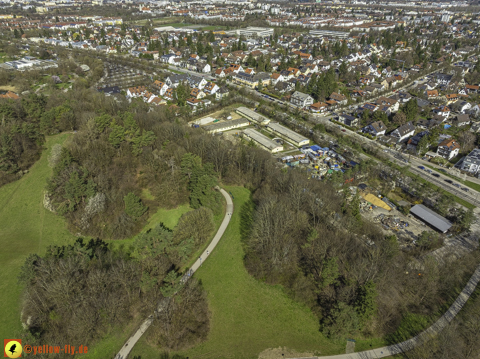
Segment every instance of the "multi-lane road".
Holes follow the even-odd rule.
[[[426,171],[418,167],[428,165],[438,168],[439,167],[431,163],[412,156],[410,156],[409,163],[411,166],[411,171],[426,180],[431,182],[450,193],[480,208],[480,193],[468,187],[468,191],[461,190],[465,185],[449,177],[442,175],[436,177]],[[397,159],[400,154],[394,150],[388,149],[377,142],[366,137],[354,131],[331,122],[333,115],[332,113],[325,114],[313,114],[314,123],[321,123],[331,128],[335,127],[358,141],[371,144],[386,152],[391,157],[394,162],[398,162],[401,165],[405,165],[405,163]],[[367,101],[354,105],[358,106],[370,101],[374,101],[381,96],[388,96],[394,93],[412,86],[416,84],[421,84],[429,80],[426,78],[432,73],[438,71],[437,70],[425,75],[414,83],[409,83],[391,92],[382,94]],[[203,77],[207,79],[211,79],[212,75],[197,72],[171,65],[168,65],[169,69],[180,72]],[[269,100],[284,105],[295,107],[291,104],[260,93],[253,89],[244,88],[253,94],[264,97]],[[480,184],[480,180],[471,177],[472,182]],[[242,87],[229,81],[230,85],[238,88]],[[444,180],[452,181],[450,183]]]

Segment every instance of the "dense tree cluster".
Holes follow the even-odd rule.
[[[209,326],[209,315],[205,294],[199,282],[191,280],[184,285],[180,280],[179,268],[185,265],[191,254],[209,239],[214,229],[212,210],[203,207],[184,214],[175,228],[169,229],[161,223],[136,237],[131,248],[109,246],[99,239],[87,242],[80,238],[73,245],[48,247],[45,257],[31,255],[26,259],[19,278],[24,287],[22,320],[27,326],[31,341],[69,342],[73,345],[92,343],[113,327],[127,323],[136,315],[146,316],[157,310],[152,330],[149,335],[150,341],[167,349],[181,349],[192,345],[206,338]]]
[[[426,248],[411,254],[400,251],[396,236],[385,237],[376,226],[360,216],[357,196],[337,193],[335,183],[309,181],[302,175],[291,171],[270,177],[254,193],[251,202],[242,209],[242,235],[246,252],[245,263],[249,272],[257,278],[272,284],[280,283],[285,286],[293,297],[307,304],[318,316],[322,332],[329,337],[350,337],[362,333],[366,335],[392,333],[402,321],[402,316],[406,311],[416,313],[430,313],[440,306],[451,293],[449,289],[456,282],[452,277],[452,264],[439,268],[435,263],[427,261],[420,274],[411,272],[411,256],[423,256],[426,250],[431,248],[431,238],[426,238],[421,244]],[[458,281],[466,267],[458,267],[454,270]]]
[[[229,143],[215,137],[205,135],[203,131],[185,126],[182,120],[165,108],[152,109],[140,102],[106,100],[94,110],[79,112],[77,122],[78,132],[74,134],[57,157],[53,175],[46,187],[56,212],[66,217],[72,230],[83,234],[105,238],[123,238],[132,236],[142,228],[149,214],[159,207],[169,208],[189,202],[192,208],[208,207],[214,214],[221,213],[221,196],[215,189],[218,179],[236,184],[257,183],[262,181],[274,164],[269,155],[262,150]]]

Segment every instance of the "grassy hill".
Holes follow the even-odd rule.
[[[290,299],[281,286],[271,286],[257,281],[247,273],[243,263],[243,251],[240,240],[240,208],[249,197],[249,190],[237,187],[226,187],[234,196],[235,211],[228,228],[218,245],[195,275],[201,280],[208,294],[209,306],[211,313],[211,330],[207,341],[189,350],[179,353],[192,358],[256,358],[260,352],[268,348],[287,347],[298,351],[327,354],[344,352],[345,340],[334,342],[327,339],[319,332],[318,320],[308,308]],[[147,344],[143,337],[131,353],[132,357],[136,355],[146,358],[158,357],[158,351]]]
[[[65,222],[62,217],[57,216],[47,210],[43,206],[43,191],[47,179],[51,174],[52,169],[48,165],[47,157],[52,146],[58,143],[62,144],[70,135],[64,134],[47,138],[46,148],[40,160],[32,166],[29,172],[19,180],[0,188],[0,245],[1,249],[0,254],[0,303],[0,337],[7,338],[15,337],[16,333],[21,330],[20,315],[21,307],[20,295],[22,288],[16,283],[19,270],[27,256],[32,253],[43,254],[47,246],[53,244],[65,244],[70,242],[75,238],[66,228]]]
[[[54,144],[63,144],[71,134],[61,134],[47,138],[46,147],[39,161],[32,166],[28,174],[18,180],[0,188],[0,245],[2,249],[0,253],[0,321],[0,336],[4,338],[14,338],[22,329],[20,321],[21,304],[20,297],[22,289],[17,283],[17,277],[26,257],[30,254],[35,253],[43,255],[47,246],[54,244],[60,245],[73,243],[75,236],[68,231],[63,217],[55,215],[43,207],[43,193],[46,181],[52,175],[52,170],[48,165],[48,156]],[[182,214],[192,209],[187,205],[183,205],[171,210],[166,210],[161,208],[151,216],[144,230],[154,227],[158,222],[164,222],[167,227],[174,228]],[[129,334],[122,333],[112,345],[107,344],[112,338],[107,339],[106,347],[114,347],[114,352]],[[132,244],[132,238],[120,241],[106,241],[120,244]],[[126,328],[127,333],[135,328]]]

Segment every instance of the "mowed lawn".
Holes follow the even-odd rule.
[[[226,187],[234,196],[234,214],[225,235],[195,276],[201,280],[208,295],[209,307],[211,314],[211,328],[207,341],[193,348],[179,353],[192,358],[256,358],[261,351],[270,348],[285,347],[299,351],[326,354],[344,353],[346,341],[333,342],[325,338],[319,331],[318,321],[309,308],[298,303],[288,297],[280,286],[271,286],[256,280],[247,273],[243,261],[244,252],[240,240],[240,208],[249,197],[249,191],[239,187]],[[131,352],[131,357],[137,355],[146,358],[158,356],[158,351],[147,344],[143,337]]]
[[[60,135],[48,137],[41,158],[31,168],[28,174],[16,181],[0,188],[0,243],[1,247],[0,258],[0,337],[7,338],[15,338],[22,329],[20,320],[21,302],[20,298],[23,288],[19,285],[17,280],[20,269],[28,255],[34,253],[43,255],[47,246],[52,244],[61,245],[73,243],[76,237],[67,230],[65,219],[50,212],[43,207],[43,196],[46,180],[52,175],[52,170],[48,165],[48,157],[54,144],[63,144],[70,134],[60,134]],[[182,214],[192,209],[187,205],[183,205],[173,209],[167,210],[160,208],[150,218],[144,230],[154,227],[157,223],[162,222],[169,228],[175,227]],[[121,333],[109,335],[96,346],[92,348],[92,352],[99,352],[101,355],[92,357],[105,358],[120,347],[134,328],[132,324]],[[106,240],[110,243],[121,244],[132,244],[133,238],[124,240]]]
[[[20,296],[22,289],[17,280],[20,269],[28,255],[33,253],[44,254],[47,246],[53,244],[63,244],[70,243],[75,239],[66,228],[66,224],[62,217],[54,215],[43,207],[43,191],[47,178],[51,176],[52,170],[48,165],[47,158],[53,145],[58,143],[62,144],[70,134],[62,134],[48,138],[46,144],[47,150],[44,150],[41,159],[34,164],[28,173],[19,180],[0,188],[0,304],[0,337],[7,338],[15,338],[17,333],[21,330],[20,314],[21,308]]]

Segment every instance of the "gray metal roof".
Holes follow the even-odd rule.
[[[286,137],[290,140],[295,142],[296,145],[308,144],[309,140],[303,136],[291,130],[290,129],[279,124],[270,122],[267,126],[267,128],[271,129],[272,131],[277,133]]]
[[[414,214],[420,218],[425,222],[436,228],[440,231],[444,233],[452,226],[451,222],[450,222],[445,218],[421,204],[418,204],[411,208],[410,213]]]
[[[243,133],[247,136],[266,148],[271,151],[279,150],[283,150],[283,146],[277,143],[261,133],[253,129],[248,128],[243,130]]]
[[[247,126],[251,123],[247,120],[248,119],[242,118],[239,119],[222,122],[216,123],[209,125],[203,126],[202,128],[208,132],[215,131],[213,132],[226,130]]]

